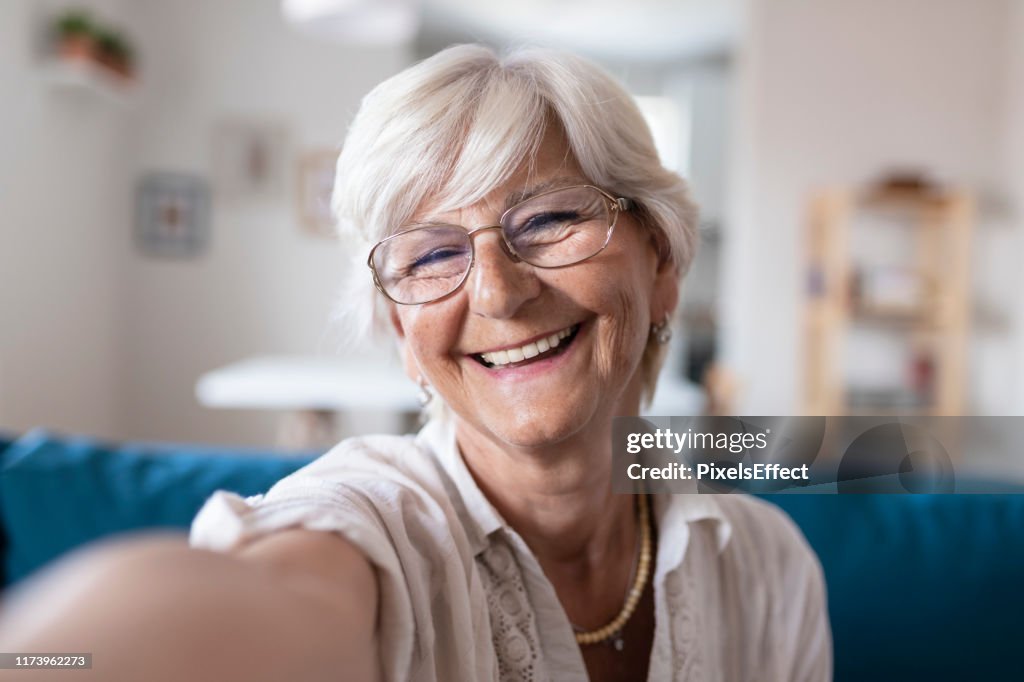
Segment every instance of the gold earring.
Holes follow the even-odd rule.
[[[650,332],[657,342],[663,345],[669,343],[672,337],[672,330],[669,324],[670,317],[667,312],[662,322],[652,325]]]

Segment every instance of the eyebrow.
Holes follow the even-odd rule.
[[[506,197],[505,204],[505,210],[534,196],[543,192],[557,188],[589,183],[583,177],[575,176],[559,176],[528,187],[516,192],[511,193]]]
[[[589,180],[577,175],[554,177],[511,193],[505,197],[504,211],[532,197],[547,191],[567,187],[585,184],[591,184]],[[397,230],[391,234],[407,231],[417,228],[451,224],[441,221],[437,221],[432,216],[427,219],[411,223]]]

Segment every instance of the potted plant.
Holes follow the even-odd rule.
[[[97,59],[101,65],[123,78],[129,79],[133,76],[134,52],[130,44],[124,36],[117,32],[109,29],[100,29],[95,32],[96,50]]]
[[[89,14],[82,10],[75,9],[68,11],[57,17],[55,24],[55,29],[57,41],[57,52],[60,58],[72,61],[93,61],[95,56],[94,24]]]

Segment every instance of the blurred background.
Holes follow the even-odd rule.
[[[327,443],[346,433],[407,428],[416,409],[416,387],[404,378],[386,348],[344,348],[331,318],[346,267],[327,212],[333,160],[361,99],[375,84],[449,44],[472,41],[497,45],[550,44],[584,54],[602,63],[626,84],[647,116],[665,163],[687,177],[702,208],[700,253],[688,278],[669,361],[651,413],[832,414],[849,413],[1024,414],[1024,3],[1017,0],[815,0],[654,0],[612,1],[328,0],[5,0],[0,6],[0,429],[18,433],[37,426],[120,439],[298,446]]]

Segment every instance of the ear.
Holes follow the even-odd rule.
[[[666,314],[671,316],[675,311],[679,302],[680,290],[680,283],[679,270],[671,259],[659,259],[657,269],[655,273],[653,294],[651,300],[650,318],[652,323],[659,323],[665,318]]]
[[[650,240],[657,256],[658,266],[659,270],[667,264],[671,264],[672,258],[672,254],[671,245],[667,236],[663,230],[657,227],[650,228]]]
[[[675,267],[665,267],[658,272],[655,282],[655,294],[652,299],[651,322],[656,323],[661,322],[667,314],[671,316],[675,311],[679,300],[679,280]]]
[[[418,383],[422,375],[418,365],[408,345],[401,320],[397,313],[396,306],[392,304],[389,311],[389,320],[395,333],[396,342],[399,354],[402,360],[404,369],[406,374],[414,383]]]
[[[671,315],[676,309],[679,299],[680,283],[679,270],[671,256],[671,247],[667,235],[660,229],[650,229],[650,240],[655,258],[654,262],[655,272],[651,301],[650,318],[652,324],[660,323],[665,318],[666,314]]]

